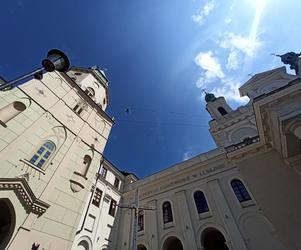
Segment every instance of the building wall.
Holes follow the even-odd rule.
[[[81,241],[86,241],[90,243],[89,249],[106,249],[110,243],[111,232],[113,228],[116,228],[115,222],[115,218],[118,217],[118,212],[119,208],[116,207],[115,215],[113,216],[109,214],[110,205],[112,199],[118,203],[119,203],[121,199],[124,176],[108,162],[104,161],[101,167],[105,167],[107,169],[107,173],[105,177],[100,175],[97,181],[96,186],[95,182],[86,203],[85,211],[82,215],[73,245],[72,249],[78,249],[78,246]],[[102,192],[99,206],[96,206],[92,201],[95,196],[94,190],[95,186]],[[119,179],[120,183],[118,188],[114,186],[115,177]]]
[[[300,249],[301,247],[298,232],[301,227],[301,220],[299,213],[301,206],[299,189],[300,191],[301,189],[300,175],[284,161],[276,151],[272,150],[264,154],[261,154],[246,160],[241,161],[238,165],[242,176],[255,197],[257,202],[269,221],[273,224],[270,233],[274,235],[277,231],[277,236],[282,243],[289,249]],[[250,243],[252,246],[253,242]]]
[[[15,101],[23,102],[26,106],[25,110],[6,123],[6,127],[0,126],[0,159],[1,163],[0,176],[8,179],[25,178],[34,196],[49,205],[45,213],[38,215],[24,208],[22,200],[16,199],[14,191],[0,190],[0,198],[8,198],[12,203],[16,212],[16,224],[12,239],[9,245],[9,249],[31,249],[32,244],[40,245],[40,248],[49,249],[70,249],[81,217],[83,213],[86,201],[90,194],[90,190],[101,160],[103,151],[113,122],[104,117],[95,107],[88,105],[85,111],[79,116],[72,109],[79,98],[86,98],[81,90],[61,75],[55,72],[46,74],[41,81],[31,80],[19,89],[16,88],[10,91],[0,93],[0,109]],[[42,169],[31,165],[28,162],[46,140],[50,140],[55,143],[56,149]],[[70,179],[74,178],[74,173],[82,168],[83,159],[86,154],[91,155],[92,161],[86,174],[86,179],[82,178],[83,189],[79,192],[73,192],[70,187]]]
[[[164,171],[151,180],[145,179],[132,184],[131,188],[123,196],[123,202],[126,204],[133,204],[135,199],[135,191],[138,187],[140,191],[140,205],[156,208],[156,211],[145,211],[145,221],[144,230],[138,233],[138,243],[147,247],[147,249],[162,249],[164,243],[167,238],[173,236],[177,237],[182,242],[184,249],[202,249],[203,245],[202,240],[202,233],[208,228],[214,228],[220,231],[224,236],[229,249],[252,249],[248,242],[263,234],[269,230],[270,223],[266,223],[266,218],[250,188],[245,184],[252,197],[252,200],[242,204],[237,200],[230,183],[235,178],[245,181],[235,164],[229,164],[224,156],[221,155],[212,159],[201,162],[197,159],[191,159],[192,163],[186,162],[186,167],[176,166],[168,170],[170,173],[165,175]],[[121,212],[121,221],[119,225],[120,228],[118,237],[119,241],[111,244],[110,249],[130,249],[133,230],[133,211],[123,209]],[[209,208],[209,212],[198,215],[193,195],[198,190],[203,191],[205,195]],[[173,222],[165,224],[163,222],[162,205],[164,201],[168,201],[172,203],[173,218]],[[252,214],[253,218],[259,218],[260,227],[252,228],[251,232],[244,232],[244,222],[248,216]],[[268,240],[267,244],[255,249],[282,249],[281,243],[277,241],[277,238],[270,238],[266,234],[264,240]],[[272,246],[275,248],[263,248],[267,246]]]

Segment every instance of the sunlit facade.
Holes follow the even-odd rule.
[[[104,112],[108,104],[108,81],[103,71],[95,67],[87,68],[73,67],[67,74],[55,72],[45,74],[42,80],[32,80],[18,88],[0,93],[0,212],[0,249],[18,249],[131,250],[136,243],[139,250],[168,250],[279,249],[301,249],[298,233],[301,227],[300,211],[301,169],[301,79],[297,66],[295,75],[286,73],[285,66],[257,74],[239,88],[241,95],[250,97],[249,103],[234,110],[227,103],[225,99],[209,93],[205,94],[206,108],[212,118],[208,125],[218,148],[197,156],[140,180],[133,174],[122,172],[102,155],[114,121]],[[126,206],[134,206],[138,201],[140,212]]]

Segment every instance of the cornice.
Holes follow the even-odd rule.
[[[17,196],[25,207],[28,212],[31,212],[40,216],[41,215],[50,207],[50,205],[43,201],[39,199],[35,196],[28,183],[24,178],[0,178],[0,190],[10,190],[14,191]]]

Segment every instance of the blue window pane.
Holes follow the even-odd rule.
[[[42,159],[38,162],[37,166],[39,167],[43,167],[41,166],[46,162],[44,161],[46,160]]]
[[[231,183],[231,185],[236,196],[240,203],[246,201],[251,200],[251,197],[245,187],[243,183],[239,180],[233,180]]]
[[[44,154],[43,158],[47,159],[50,155],[51,153],[52,152],[48,151]]]
[[[201,213],[208,212],[209,210],[209,209],[204,193],[200,191],[198,191],[194,193],[194,198],[198,213],[200,214]]]
[[[41,155],[45,149],[44,147],[40,147],[40,148],[37,153]]]
[[[51,151],[53,151],[55,147],[54,143],[50,142],[47,142],[42,145],[44,146],[50,150]]]
[[[34,164],[39,157],[36,153],[32,158],[31,157],[30,163]]]

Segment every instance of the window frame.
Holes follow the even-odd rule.
[[[137,215],[138,219],[138,226],[137,231],[140,232],[144,231],[145,219],[144,212],[141,208],[139,211],[138,209],[138,217]],[[139,227],[139,225],[142,225],[142,227]]]
[[[238,177],[235,177],[229,180],[229,185],[232,191],[235,198],[235,199],[242,208],[255,205],[256,203],[253,196],[252,195],[248,189],[243,181]],[[250,198],[250,199],[242,201],[239,200],[232,186],[232,182],[235,180],[240,181],[243,185],[243,186],[247,192]]]
[[[31,164],[40,169],[45,169],[48,163],[53,157],[56,150],[56,145],[53,141],[49,140],[46,140],[37,147],[31,155],[30,159],[26,161],[28,161]],[[43,145],[48,144],[46,143],[50,143],[54,146],[53,147],[52,151],[47,147]],[[48,153],[49,153],[46,158],[44,156]],[[41,163],[41,166],[40,163],[41,161],[45,161]],[[41,150],[42,150],[40,153],[38,152]]]
[[[117,201],[113,199],[112,200],[111,198],[110,205],[108,213],[110,215],[113,217],[115,217],[117,208]]]
[[[204,191],[197,189],[199,190],[195,190],[193,193],[193,198],[195,207],[198,214],[198,215],[202,215],[203,214],[208,213],[210,212],[210,208],[208,203],[207,198]],[[206,203],[207,210],[205,209],[201,211],[199,211],[199,208],[197,203],[196,200],[195,194],[197,193],[199,192],[201,193],[203,197],[202,198],[203,200],[201,201]],[[204,208],[203,204],[202,207],[203,208]]]
[[[174,218],[172,205],[171,201],[166,200],[166,201],[163,202],[161,207],[162,209],[162,213],[163,225],[169,224],[174,222]],[[170,211],[170,218],[167,218],[167,221],[165,218],[164,207],[165,203],[166,205],[168,202],[170,209],[169,213]]]
[[[115,176],[114,185],[114,186],[118,191],[119,189],[120,183],[120,179]],[[116,183],[117,181],[117,185]]]
[[[108,169],[106,167],[102,166],[100,170],[99,175],[103,177],[105,180],[107,175]],[[103,173],[104,171],[104,175]]]
[[[95,206],[99,208],[101,201],[103,193],[104,192],[100,189],[96,187],[96,189],[94,193],[93,194],[92,202],[91,203]],[[100,196],[99,194],[100,192]]]

